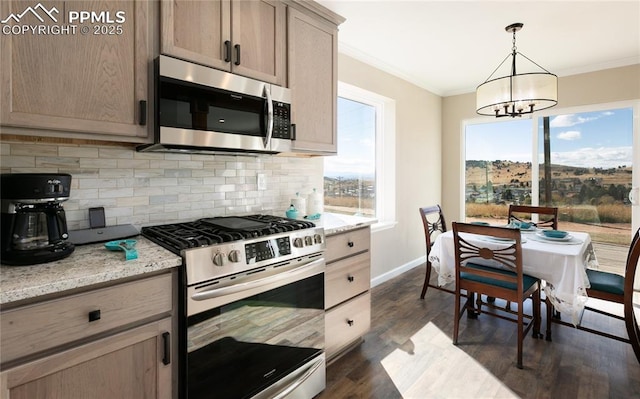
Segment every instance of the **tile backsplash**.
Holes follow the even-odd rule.
[[[299,158],[268,155],[252,156],[139,153],[130,146],[27,143],[5,141],[0,143],[1,173],[68,173],[72,175],[71,197],[64,204],[69,230],[89,228],[88,208],[104,206],[107,225],[132,224],[139,228],[143,226],[193,220],[204,217],[262,213],[283,215],[297,191],[306,196],[315,188],[323,190],[323,157]],[[266,189],[258,189],[257,179],[259,174],[265,175]]]

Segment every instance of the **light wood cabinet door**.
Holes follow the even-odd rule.
[[[369,251],[370,248],[371,234],[369,226],[332,235],[326,237],[326,248],[327,248],[325,256],[327,264],[329,264],[337,260],[351,256],[362,252]]]
[[[231,46],[231,17],[230,0],[207,1],[195,0],[162,0],[161,5],[161,49],[162,53],[219,69],[230,70]]]
[[[284,85],[286,76],[286,6],[278,0],[224,0],[212,1],[190,0],[164,0],[161,6],[161,24],[162,38],[161,49],[164,54],[173,56],[274,84]]]
[[[325,322],[325,350],[327,358],[332,360],[335,356],[358,340],[369,331],[371,320],[371,298],[369,291],[351,300],[333,308],[326,313]]]
[[[286,6],[279,1],[267,0],[254,1],[238,0],[232,0],[232,21],[231,25],[233,46],[232,53],[232,72],[279,85],[285,85],[286,29]]]
[[[129,398],[172,398],[172,358],[167,356],[165,351],[172,349],[164,342],[171,337],[165,333],[171,333],[171,319],[167,318],[134,329],[80,346],[51,356],[3,371],[0,375],[0,397],[7,399],[72,398],[98,399]]]
[[[296,139],[293,143],[295,151],[322,154],[337,154],[336,120],[337,116],[337,27],[289,7],[288,12],[288,65],[289,87],[292,91],[292,122],[295,126]]]
[[[368,251],[327,265],[325,275],[325,309],[328,309],[362,293],[369,290],[370,286],[370,254]]]
[[[147,115],[150,108],[148,95],[151,52],[150,39],[151,25],[150,14],[152,3],[146,0],[124,1],[57,1],[43,0],[35,3],[13,0],[0,2],[0,16],[14,16],[13,20],[3,25],[3,30],[11,30],[12,34],[0,34],[1,62],[1,124],[5,126],[44,129],[58,136],[67,137],[67,132],[80,133],[82,138],[92,138],[97,134],[105,134],[100,139],[112,137],[133,138],[125,141],[141,142],[148,137],[148,125],[140,118]],[[71,12],[95,12],[99,20],[81,22],[70,19]],[[31,30],[19,31],[24,26],[46,33],[35,33]]]
[[[167,273],[160,275],[120,284],[34,304],[2,312],[0,316],[0,357],[2,364],[101,334],[112,330],[125,328],[126,326],[146,319],[159,318],[172,311],[172,274]]]

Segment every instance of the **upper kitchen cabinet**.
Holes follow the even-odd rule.
[[[314,12],[296,7],[297,2],[288,7],[288,81],[292,94],[292,121],[294,125],[296,139],[293,143],[294,152],[324,155],[337,154],[337,135],[336,131],[337,105],[337,27],[344,19],[318,6]],[[325,16],[320,15],[315,12],[325,12]],[[307,6],[318,4],[305,2]]]
[[[126,1],[46,1],[31,2],[10,0],[0,2],[0,12],[3,32],[0,36],[1,60],[1,124],[3,133],[139,142],[144,141],[148,135],[146,120],[149,109],[149,68],[151,59],[152,3],[146,0]]]
[[[162,1],[161,10],[161,49],[162,53],[267,82],[284,86],[286,82],[286,7],[281,1],[265,0],[248,1],[244,0],[225,0],[209,1],[187,0]]]

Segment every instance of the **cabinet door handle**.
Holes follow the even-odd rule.
[[[143,126],[146,125],[147,121],[147,101],[145,100],[140,100],[139,103],[139,125]]]
[[[348,247],[352,248],[354,246],[354,242],[352,241],[350,241],[347,243]]]
[[[239,44],[236,44],[234,47],[236,51],[236,59],[234,63],[236,65],[240,65],[241,61],[241,48]]]
[[[296,139],[296,124],[291,124],[291,140],[295,141]]]
[[[230,62],[231,60],[231,42],[228,40],[224,42],[225,48],[225,56],[224,61],[226,62]]]
[[[353,326],[354,322],[354,320],[350,319],[349,320],[348,318],[347,323],[349,326]]]
[[[96,310],[89,312],[88,317],[89,322],[100,320],[101,316],[101,312],[98,308],[98,310]]]
[[[347,279],[349,282],[353,282],[354,280],[354,276],[348,276]]]
[[[171,360],[171,350],[170,333],[165,331],[162,335],[163,343],[163,355],[162,362],[165,366],[166,365],[170,364]]]

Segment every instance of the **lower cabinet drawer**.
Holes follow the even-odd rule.
[[[371,235],[369,227],[365,227],[332,235],[326,237],[326,247],[327,249],[325,255],[326,263],[329,264],[334,261],[340,259],[365,251],[369,251]]]
[[[7,311],[0,314],[0,328],[2,332],[0,339],[1,361],[3,363],[119,327],[164,313],[170,312],[172,308],[172,275],[168,273],[162,275],[56,299]]]
[[[325,279],[325,308],[328,309],[352,297],[354,297],[370,289],[370,252],[366,252],[361,254],[332,263],[326,266]]]
[[[370,292],[367,292],[326,312],[325,319],[325,351],[328,358],[334,356],[351,343],[365,334],[370,328],[371,317],[370,303],[371,301]]]

